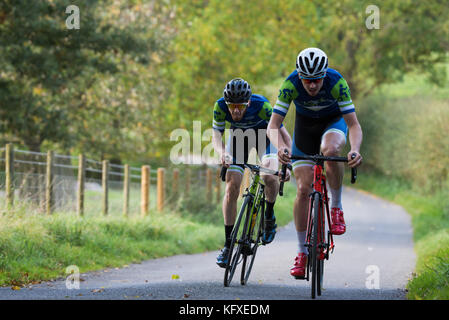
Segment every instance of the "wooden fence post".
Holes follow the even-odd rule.
[[[129,202],[130,174],[130,169],[129,164],[125,164],[124,167],[124,188],[123,193],[124,191],[124,197],[123,212],[124,216],[128,216],[129,214]]]
[[[82,154],[79,155],[78,166],[78,182],[77,203],[77,212],[78,216],[83,216],[84,214],[84,201],[85,179],[85,161],[86,163],[85,156]]]
[[[179,170],[180,169],[177,168],[173,169],[173,173],[172,190],[172,195],[173,195],[172,199],[176,201],[176,200],[179,196]]]
[[[186,170],[185,168],[185,196],[188,197],[190,192],[191,174],[191,170],[189,166]]]
[[[54,203],[53,184],[53,167],[54,155],[53,151],[48,151],[47,154],[47,159],[46,180],[46,212],[49,216],[52,212]]]
[[[107,160],[103,160],[102,165],[102,178],[103,198],[103,215],[107,215],[108,213],[108,185],[109,165],[109,161]]]
[[[141,216],[144,217],[148,214],[149,204],[149,197],[150,175],[150,168],[148,165],[144,165],[141,169]]]
[[[163,168],[158,168],[157,173],[157,209],[158,211],[162,211],[164,207],[165,195],[165,169]]]
[[[210,168],[207,168],[206,171],[206,195],[207,199],[211,199],[212,195],[212,172]]]
[[[8,209],[12,208],[14,203],[14,148],[12,144],[8,143],[7,145],[6,143],[5,154],[5,167],[6,181],[5,180],[6,187],[5,185],[6,191],[6,200]]]
[[[218,168],[216,172],[216,202],[219,203],[220,203],[221,199],[221,183],[222,183],[220,174],[221,172],[221,168]]]

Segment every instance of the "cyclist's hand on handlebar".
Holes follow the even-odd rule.
[[[348,166],[352,168],[355,168],[361,165],[363,159],[359,152],[351,150],[348,154]],[[355,157],[351,156],[354,155],[355,155]]]
[[[221,165],[227,168],[232,164],[232,156],[226,152],[222,154],[221,159]]]
[[[290,162],[291,150],[288,148],[280,148],[282,149],[278,150],[278,154],[277,152],[279,162],[282,164],[289,164]]]
[[[286,179],[282,179],[282,175],[280,173],[279,175],[279,180],[280,182],[284,181],[285,182],[289,181],[291,176],[290,171],[288,168],[286,171],[285,178]]]

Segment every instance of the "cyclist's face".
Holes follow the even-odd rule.
[[[237,104],[231,103],[227,103],[228,108],[231,114],[232,119],[235,121],[240,121],[243,117],[250,103],[249,101],[246,103],[241,103]]]
[[[319,79],[300,79],[306,91],[310,96],[314,96],[318,94],[318,93],[321,89],[323,85],[323,78]]]

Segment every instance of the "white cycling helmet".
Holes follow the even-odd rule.
[[[296,60],[296,67],[300,78],[307,79],[312,79],[323,78],[326,74],[328,66],[328,60],[327,56],[321,49],[317,48],[306,48],[299,53]]]

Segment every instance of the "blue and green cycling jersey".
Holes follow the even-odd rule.
[[[351,98],[349,88],[347,83],[340,73],[329,67],[323,81],[323,86],[317,95],[312,97],[305,90],[299,78],[296,70],[289,75],[280,88],[278,98],[274,107],[273,112],[285,117],[292,101],[293,101],[296,107],[296,114],[312,118],[320,118],[347,114],[355,111],[354,105]]]
[[[261,95],[253,94],[250,99],[250,103],[243,117],[240,121],[234,121],[223,97],[217,100],[214,106],[213,123],[213,128],[222,132],[225,130],[225,124],[227,120],[231,125],[231,129],[235,129],[239,128],[243,130],[251,128],[256,129],[266,129],[272,113],[273,109],[267,98]]]

